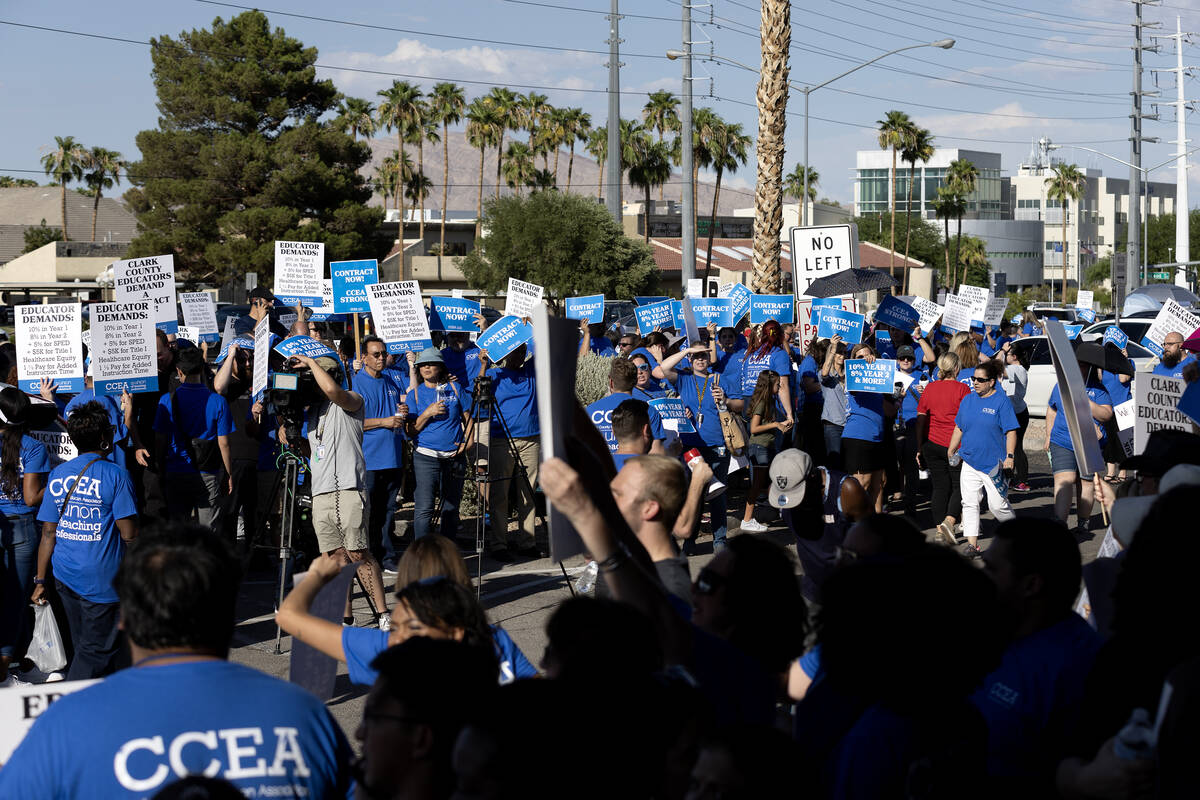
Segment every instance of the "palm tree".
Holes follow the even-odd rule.
[[[632,186],[643,189],[645,202],[644,211],[644,241],[649,242],[650,195],[653,187],[660,186],[670,178],[671,168],[669,147],[663,142],[650,140],[649,137],[640,137],[633,145],[633,158],[629,166],[629,181]]]
[[[597,161],[599,168],[597,188],[597,199],[602,198],[606,163],[608,155],[607,151],[608,147],[607,126],[602,126],[591,130],[588,134],[585,146],[586,151]]]
[[[528,186],[532,182],[535,169],[534,153],[530,147],[525,143],[519,141],[510,143],[504,155],[503,164],[503,176],[507,185],[516,191],[519,197],[523,187]]]
[[[714,128],[710,143],[711,163],[716,172],[715,190],[708,234],[705,265],[704,286],[708,286],[715,225],[715,218],[717,214],[722,177],[725,172],[732,174],[748,161],[748,151],[752,143],[751,137],[744,134],[741,124],[723,122]]]
[[[91,241],[95,243],[99,202],[101,198],[103,189],[111,188],[120,179],[122,170],[125,166],[120,153],[100,147],[93,147],[87,155],[86,161],[87,171],[84,176],[85,183],[93,190],[93,214],[91,230]]]
[[[88,151],[71,136],[61,137],[55,136],[55,147],[40,160],[46,174],[52,176],[58,180],[61,190],[61,208],[63,241],[69,241],[66,198],[67,184],[73,180],[80,180],[87,165]]]
[[[406,81],[394,81],[390,88],[377,92],[383,99],[377,110],[377,117],[380,127],[390,132],[394,127],[397,133],[397,150],[400,162],[405,162],[404,140],[414,121],[419,115],[422,93],[419,87]],[[403,244],[404,234],[404,192],[397,192],[399,217],[399,239]]]
[[[937,218],[942,219],[944,223],[945,276],[948,288],[952,290],[957,286],[955,280],[956,274],[951,271],[949,225],[950,219],[960,216],[965,205],[963,197],[955,191],[953,187],[948,185],[938,186],[936,199],[932,203]]]
[[[907,295],[909,271],[907,266],[909,253],[911,229],[911,214],[913,187],[915,179],[915,164],[919,159],[923,164],[928,162],[933,156],[935,149],[931,132],[914,124],[908,129],[901,152],[901,159],[910,164],[907,192],[905,238],[905,263],[903,289],[902,293]]]
[[[877,141],[880,149],[891,149],[892,162],[889,183],[889,210],[891,215],[890,226],[890,272],[894,272],[895,232],[894,228],[895,206],[895,193],[897,158],[897,150],[903,145],[907,132],[913,125],[908,115],[900,111],[892,110],[887,112],[885,119],[876,121],[879,128]]]
[[[791,173],[784,176],[783,180],[784,194],[803,202],[802,197],[804,193],[805,179],[805,172],[808,171],[808,197],[809,201],[815,201],[818,193],[816,188],[820,179],[819,173],[814,169],[807,170],[803,164],[797,164]]]
[[[447,218],[448,192],[448,126],[460,122],[466,105],[464,89],[450,81],[435,84],[429,96],[430,119],[442,127],[443,161],[443,191],[441,215],[441,226],[439,244],[439,263],[445,248],[445,234]]]
[[[1045,180],[1047,199],[1060,202],[1062,218],[1062,234],[1063,280],[1060,302],[1066,303],[1068,247],[1067,238],[1067,222],[1068,204],[1073,201],[1078,201],[1086,189],[1086,176],[1073,164],[1056,163],[1052,167],[1052,175]]]
[[[755,186],[754,247],[754,269],[753,292],[769,294],[777,293],[781,285],[780,263],[782,216],[782,181],[785,152],[784,144],[789,71],[788,60],[791,43],[790,0],[761,0],[760,23],[761,55],[759,80],[756,93],[758,116],[757,145],[757,170]]]
[[[975,190],[978,171],[974,164],[968,160],[960,158],[950,163],[946,174],[947,183],[952,186],[962,201],[958,209],[956,240],[955,245],[955,272],[957,276],[959,263],[959,249],[961,241],[961,224],[963,216],[969,208],[969,197]]]
[[[466,130],[466,137],[469,144],[480,151],[479,183],[477,214],[476,237],[481,233],[482,203],[485,156],[487,149],[497,144],[501,135],[501,122],[499,114],[493,108],[481,99],[475,99],[466,110],[467,125]]]
[[[574,107],[568,109],[567,124],[567,140],[570,156],[569,160],[566,191],[569,192],[571,187],[576,142],[588,143],[591,130],[591,119],[590,114],[584,112],[582,108]]]
[[[678,131],[680,127],[680,120],[676,111],[681,101],[670,92],[665,90],[659,90],[648,94],[649,100],[644,106],[642,112],[642,118],[647,128],[658,132],[658,142],[663,142],[665,133]],[[660,200],[663,200],[663,187],[660,183]]]
[[[519,95],[508,88],[502,87],[493,87],[488,94],[481,98],[483,102],[491,107],[496,113],[499,126],[499,136],[496,142],[497,152],[497,167],[495,196],[499,198],[501,183],[501,169],[503,161],[504,135],[508,130],[518,130],[520,121]]]
[[[375,108],[371,102],[365,99],[352,97],[343,97],[338,108],[337,124],[341,130],[349,132],[355,140],[360,133],[365,138],[370,138],[376,130]]]
[[[419,104],[419,114],[412,120],[406,136],[407,142],[418,144],[418,154],[417,173],[424,175],[423,145],[426,140],[437,144],[441,139],[437,129],[438,124],[432,117],[428,104],[422,100]],[[424,241],[425,225],[424,196],[420,201],[420,208],[419,237]]]

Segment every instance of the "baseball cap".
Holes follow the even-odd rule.
[[[788,509],[793,508],[801,503],[805,495],[806,481],[813,467],[812,457],[805,452],[796,448],[790,448],[780,452],[772,461],[769,468],[770,485],[768,499],[771,506],[778,509]]]
[[[1153,495],[1119,498],[1113,505],[1111,511],[1111,522],[1114,535],[1124,548],[1129,548],[1136,532],[1159,496],[1179,487],[1190,486],[1200,486],[1200,465],[1192,464],[1179,464],[1170,468],[1159,481],[1159,495]]]
[[[248,299],[262,299],[271,302],[275,302],[276,298],[270,290],[265,287],[260,285],[251,290],[248,295]]]
[[[1164,476],[1168,470],[1179,464],[1200,464],[1200,436],[1187,431],[1172,429],[1160,429],[1151,432],[1142,453],[1131,457],[1121,463],[1121,470],[1135,470],[1157,476]]]
[[[911,358],[915,358],[915,351],[910,345],[904,345],[896,349],[896,359]]]

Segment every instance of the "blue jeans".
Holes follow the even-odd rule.
[[[368,469],[365,474],[365,492],[368,498],[369,512],[367,527],[369,548],[372,554],[382,566],[394,569],[400,557],[393,542],[395,513],[397,508],[397,500],[403,477],[403,471],[400,467],[374,470]]]
[[[119,603],[98,603],[82,597],[60,581],[56,583],[67,618],[74,653],[66,676],[67,680],[84,680],[103,677],[115,671],[119,661]]]
[[[0,515],[0,584],[2,588],[3,610],[0,614],[0,655],[15,658],[29,632],[29,599],[32,592],[32,579],[35,573],[37,553],[40,539],[34,513],[14,516]]]
[[[415,482],[414,495],[414,538],[419,539],[429,534],[435,510],[435,496],[441,496],[440,534],[452,539],[456,537],[459,526],[459,510],[465,474],[462,458],[449,458],[443,459],[414,452],[413,461]]]

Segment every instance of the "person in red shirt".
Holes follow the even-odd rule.
[[[960,364],[958,356],[948,351],[937,360],[938,379],[930,382],[920,397],[916,427],[918,443],[918,464],[929,472],[932,486],[931,510],[938,532],[952,545],[957,544],[954,529],[961,514],[961,498],[959,484],[961,462],[952,466],[949,459],[948,449],[955,426],[955,420],[961,400],[970,392],[967,386],[957,380]]]

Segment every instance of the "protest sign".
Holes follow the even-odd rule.
[[[447,332],[478,332],[475,323],[475,318],[481,311],[480,302],[458,298],[432,297],[430,301],[429,329]]]
[[[695,433],[696,430],[691,420],[687,418],[683,401],[678,398],[659,398],[649,401],[649,405],[657,411],[661,419],[664,428],[680,433]]]
[[[370,284],[378,283],[378,262],[374,259],[332,262],[330,270],[333,292],[333,309],[335,313],[368,313],[370,309],[365,287]]]
[[[176,333],[178,322],[176,304],[176,286],[172,254],[116,261],[112,265],[114,276],[114,301],[124,303],[146,300],[153,301],[152,315],[155,326],[167,333]]]
[[[1156,430],[1165,429],[1195,432],[1195,427],[1189,418],[1178,407],[1187,385],[1182,379],[1142,372],[1135,374],[1133,398],[1136,411],[1134,434],[1135,455],[1143,453],[1151,433]]]
[[[1004,316],[1006,312],[1008,304],[1007,297],[989,298],[983,319],[984,324],[989,327],[999,326],[1004,320]]]
[[[1076,312],[1077,318],[1089,323],[1095,322],[1096,317],[1096,313],[1093,309],[1087,308],[1076,308]]]
[[[324,244],[320,242],[297,242],[275,241],[274,266],[275,271],[274,292],[279,305],[294,306],[299,302],[310,308],[322,304],[322,282],[324,278]]]
[[[690,298],[689,300],[692,312],[699,327],[706,327],[711,322],[716,324],[718,328],[733,327],[735,323],[732,311],[732,299],[727,298]]]
[[[845,383],[846,391],[856,391],[893,394],[895,390],[896,361],[888,359],[877,359],[872,362],[862,359],[850,359],[845,361]]]
[[[587,296],[566,298],[565,303],[566,319],[586,320],[590,323],[601,323],[603,319],[605,298],[603,294]]]
[[[1064,330],[1069,340],[1075,340],[1083,329],[1083,325],[1063,325]]]
[[[750,324],[761,324],[773,319],[783,325],[795,323],[795,299],[793,295],[774,295],[752,294],[750,302]]]
[[[1074,351],[1061,323],[1054,319],[1047,319],[1043,324],[1049,344],[1062,403],[1061,413],[1065,416],[1080,475],[1088,475],[1105,471],[1106,467],[1095,431],[1089,398]]]
[[[835,334],[840,336],[848,344],[861,343],[865,319],[863,315],[845,311],[839,308],[826,308],[821,308],[817,334],[821,338],[832,338]]]
[[[874,319],[877,324],[883,324],[903,331],[910,332],[917,326],[920,316],[916,309],[911,305],[891,295],[886,295],[876,309]]]
[[[1094,293],[1092,290],[1078,290],[1077,297],[1075,304],[1076,309],[1081,308],[1090,310],[1093,309]]]
[[[545,289],[541,286],[509,277],[506,297],[505,314],[519,317],[531,317],[535,309],[543,306],[542,300]]]
[[[942,327],[954,332],[967,331],[971,328],[973,306],[969,301],[956,295],[947,295],[946,302],[942,316]]]
[[[533,311],[532,325],[528,326],[530,337],[535,337],[539,356],[535,361],[541,456],[543,460],[559,458],[572,462],[565,443],[572,432],[577,404],[574,380],[562,380],[562,376],[575,376],[578,351],[576,326],[566,319],[550,316],[545,306],[539,303]],[[564,515],[547,499],[546,514],[551,560],[560,562],[585,550],[581,537]],[[587,471],[589,467],[574,463],[575,469]]]
[[[890,332],[883,330],[877,330],[875,333],[875,354],[881,358],[895,358],[895,350]]]
[[[54,428],[28,431],[28,435],[44,445],[51,462],[55,466],[78,456],[78,451],[71,440],[68,433],[60,428],[56,422]]]
[[[1136,420],[1136,411],[1135,402],[1132,398],[1113,407],[1118,431],[1118,437],[1126,458],[1132,457],[1135,453],[1134,431]]]
[[[857,227],[853,223],[842,225],[794,227],[789,230],[790,248],[795,291],[797,295],[805,295],[812,282],[818,278],[823,277],[858,266],[859,249]]]
[[[29,684],[22,682],[0,692],[0,765],[5,764],[39,716],[54,702],[64,696],[84,689],[101,681],[94,679]]]
[[[199,340],[194,339],[191,341],[212,343],[220,340],[220,331],[216,318],[216,307],[213,295],[206,292],[185,292],[179,294],[179,300],[182,307],[184,321],[187,326],[194,329]]]
[[[1113,344],[1119,349],[1124,349],[1128,342],[1128,335],[1118,327],[1114,326],[1108,326],[1105,330],[1103,340],[1103,345]]]
[[[749,310],[752,294],[745,286],[739,283],[728,283],[721,286],[718,294],[719,298],[727,298],[731,300],[732,325],[736,325]]]
[[[944,311],[944,307],[925,298],[921,297],[916,297],[913,302],[913,307],[920,315],[917,323],[923,333],[927,335],[933,331],[933,327],[943,315]]]
[[[666,296],[634,296],[634,302],[636,306],[652,305],[671,299]]]
[[[58,384],[57,392],[63,394],[81,392],[84,387],[83,337],[81,327],[81,305],[77,302],[37,305],[20,305],[14,307],[14,315],[19,389],[30,394],[39,394],[41,378],[47,378]]]
[[[285,357],[289,358],[293,356],[302,355],[315,359],[323,357],[327,357],[339,360],[336,351],[319,341],[308,336],[296,335],[283,340],[274,346],[274,350]]]
[[[387,283],[371,284],[366,287],[375,332],[386,344],[389,353],[418,352],[433,345],[429,323],[422,300],[418,281],[400,281]]]
[[[256,399],[261,397],[267,385],[270,341],[270,334],[269,316],[265,316],[256,323],[253,333],[253,348],[254,352],[252,370],[252,396]]]
[[[320,322],[329,321],[341,318],[334,311],[333,292],[332,279],[322,279],[322,300],[320,305],[312,308],[309,318],[309,322]]]
[[[477,345],[486,352],[489,360],[493,363],[498,363],[521,345],[531,342],[533,338],[533,330],[531,325],[524,322],[518,317],[510,315],[502,317],[486,329],[478,338]]]
[[[982,322],[986,313],[990,293],[987,288],[969,285],[961,283],[957,296],[969,304],[972,322],[977,321]]]
[[[644,336],[659,328],[670,327],[674,325],[674,320],[670,298],[661,302],[645,306],[639,306],[635,308],[635,316],[640,333]]]
[[[132,393],[156,391],[158,387],[157,348],[154,319],[156,303],[152,298],[130,302],[97,303],[90,307],[92,335],[94,346],[91,352],[94,391],[98,395],[120,395],[123,390]]]
[[[1163,352],[1162,344],[1167,334],[1174,332],[1179,333],[1185,340],[1200,327],[1200,317],[1183,308],[1180,304],[1171,299],[1167,299],[1140,343],[1160,358]]]

